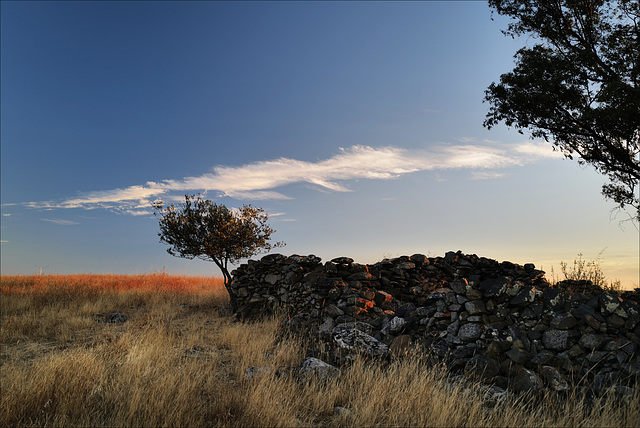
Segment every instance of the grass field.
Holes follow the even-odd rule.
[[[441,368],[426,366],[418,356],[387,366],[358,359],[331,381],[277,375],[274,371],[247,380],[244,374],[248,367],[288,367],[298,365],[305,357],[305,344],[298,340],[277,341],[278,318],[250,324],[235,323],[226,309],[228,298],[221,279],[158,275],[87,275],[3,276],[0,281],[0,379],[1,383],[0,426],[79,426],[83,427],[144,426],[154,427],[247,426],[315,427],[326,426],[464,426],[480,427],[511,426],[639,426],[640,417],[640,396],[628,402],[618,402],[605,398],[588,407],[576,396],[524,398],[497,406],[479,393],[480,385],[452,386]],[[108,323],[108,316],[117,312],[127,317],[126,322]]]

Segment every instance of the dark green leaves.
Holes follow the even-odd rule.
[[[489,4],[497,13],[513,18],[504,34],[514,37],[526,35],[541,43],[517,51],[515,69],[502,75],[498,83],[492,83],[485,93],[485,101],[491,105],[484,124],[489,129],[501,122],[522,132],[529,131],[532,138],[542,138],[553,143],[569,158],[577,154],[580,162],[591,164],[612,182],[603,186],[603,194],[622,208],[628,205],[637,208],[636,218],[640,220],[640,200],[637,192],[640,181],[640,9],[638,0],[490,0]]]
[[[160,232],[159,233],[160,241],[169,245],[168,252],[172,255],[189,259],[198,258],[215,262],[221,268],[227,284],[231,278],[227,268],[229,263],[233,264],[242,258],[248,258],[261,252],[285,245],[280,242],[273,244],[269,243],[271,235],[276,231],[268,225],[268,215],[263,209],[246,205],[238,209],[230,209],[223,205],[216,204],[209,200],[204,200],[200,195],[192,196],[186,195],[184,204],[177,206],[173,204],[165,207],[162,203],[155,204],[156,215],[159,219]]]

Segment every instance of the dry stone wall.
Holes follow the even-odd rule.
[[[289,313],[286,324],[289,329],[309,332],[335,350],[328,354],[332,364],[343,364],[356,352],[387,358],[426,349],[447,363],[451,369],[472,378],[516,391],[538,391],[546,387],[559,392],[567,391],[579,384],[599,394],[611,385],[622,395],[632,394],[640,378],[640,312],[637,291],[618,294],[603,290],[587,281],[564,281],[552,287],[533,264],[520,265],[458,252],[447,252],[444,257],[429,257],[419,254],[389,259],[370,265],[359,264],[349,257],[340,257],[324,263],[314,255],[307,256],[271,254],[258,261],[250,260],[234,271],[231,293],[239,309],[236,315],[244,319],[256,318],[278,310]]]

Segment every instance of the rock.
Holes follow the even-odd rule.
[[[606,322],[609,327],[616,328],[616,329],[624,327],[625,323],[625,320],[619,316],[615,314],[611,314],[613,315],[609,315],[606,319]]]
[[[349,409],[345,407],[339,406],[335,406],[333,410],[334,410],[334,415],[337,416],[345,418],[352,416],[353,412]]]
[[[466,294],[466,298],[473,301],[476,300],[482,299],[482,295],[481,291],[477,289],[470,286],[467,286]]]
[[[388,307],[388,306],[392,301],[393,297],[388,293],[387,292],[379,290],[375,292],[374,303],[378,306],[385,308],[383,307]]]
[[[499,374],[500,366],[498,362],[483,355],[477,355],[469,359],[464,368],[464,373],[466,377],[472,380],[479,380],[485,382],[490,382]]]
[[[469,301],[465,303],[465,308],[468,313],[473,316],[474,315],[480,315],[486,313],[486,309],[484,301],[480,300],[476,300],[472,301]]]
[[[553,319],[551,323],[551,328],[563,330],[567,330],[573,327],[577,324],[577,319],[573,315],[569,314],[561,314]]]
[[[596,350],[601,347],[605,340],[605,336],[601,334],[585,334],[580,338],[579,345],[584,348],[591,351]]]
[[[331,260],[332,263],[347,265],[348,265],[354,262],[354,259],[347,257],[338,257]]]
[[[344,311],[338,308],[336,305],[332,304],[326,304],[324,308],[324,312],[327,316],[334,317],[334,318],[339,316],[344,315]]]
[[[488,279],[480,283],[479,288],[485,296],[490,297],[495,297],[499,296],[505,292],[511,282],[511,278],[507,277],[501,277],[497,278]]]
[[[589,314],[585,314],[584,319],[585,323],[595,330],[599,332],[602,326],[601,323],[593,316]]]
[[[458,331],[458,338],[464,342],[470,342],[479,339],[482,334],[482,326],[478,324],[472,323],[468,323],[463,325],[462,325]]]
[[[514,348],[505,353],[510,359],[516,363],[523,365],[527,363],[531,358],[531,355],[526,351],[520,349]]]
[[[397,334],[402,331],[407,324],[407,321],[403,318],[397,317],[397,316],[392,319],[389,322],[383,329],[382,332],[385,334],[391,333],[393,334]]]
[[[546,384],[553,390],[559,392],[564,392],[569,390],[569,384],[559,371],[555,368],[550,366],[541,366],[540,372]]]
[[[411,303],[407,303],[402,305],[396,309],[395,313],[397,317],[403,317],[404,319],[405,314],[412,312],[416,310],[416,308],[415,304]]]
[[[605,292],[599,295],[599,303],[603,314],[613,314],[620,305],[621,299],[608,293],[609,292]]]
[[[594,308],[590,306],[583,303],[584,304],[581,304],[576,308],[571,311],[571,314],[575,317],[579,319],[583,319],[587,315],[591,315],[589,316],[594,317],[596,314]]]
[[[594,377],[593,384],[593,389],[595,393],[599,396],[604,394],[607,390],[616,384],[616,382],[621,376],[617,373],[608,372],[610,373],[602,373],[598,374]]]
[[[555,311],[563,308],[565,303],[566,297],[562,290],[558,288],[549,288],[543,291],[542,300],[545,308]]]
[[[512,387],[515,391],[520,392],[537,392],[544,388],[539,376],[531,370],[523,367],[519,367],[516,369],[516,373],[513,380]]]
[[[466,287],[468,286],[468,282],[465,280],[456,280],[450,284],[450,288],[457,294],[459,295],[466,294]]]
[[[122,314],[115,312],[117,313],[111,313],[108,318],[107,322],[110,323],[123,323],[127,321],[127,317]]]
[[[551,350],[560,351],[566,350],[568,346],[569,333],[565,330],[550,329],[544,332],[542,336],[542,340],[544,347]]]
[[[281,275],[271,274],[267,274],[264,279],[265,282],[272,285],[276,284],[276,283],[282,279]]]
[[[335,330],[338,328],[334,329],[333,338],[339,347],[347,350],[360,352],[372,356],[381,356],[387,354],[388,350],[387,346],[368,334],[356,329],[343,329]]]
[[[374,327],[370,324],[358,321],[351,321],[349,322],[337,323],[336,327],[333,329],[332,333],[336,333],[345,330],[351,330],[355,329],[370,335],[374,331]]]
[[[318,333],[323,336],[330,336],[332,333],[333,329],[335,326],[335,322],[333,318],[326,316],[328,317],[325,317],[321,325],[319,326]]]
[[[299,365],[297,370],[298,374],[304,377],[309,377],[314,376],[319,378],[325,380],[335,377],[339,374],[339,369],[316,358],[310,357],[307,358]]]
[[[514,306],[521,306],[533,302],[536,297],[542,293],[533,286],[529,286],[520,291],[512,300],[511,298],[510,304]]]

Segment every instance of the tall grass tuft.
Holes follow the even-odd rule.
[[[578,253],[578,258],[574,260],[572,266],[562,260],[560,263],[561,271],[564,276],[564,279],[578,281],[583,280],[587,280],[600,287],[606,290],[619,292],[622,291],[621,281],[618,279],[611,281],[607,280],[600,265],[604,248],[598,254],[594,260],[583,260],[583,253]]]

